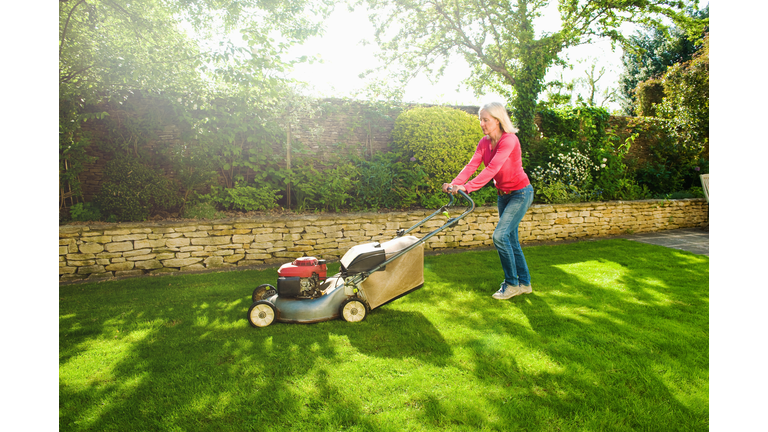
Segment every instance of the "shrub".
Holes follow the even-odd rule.
[[[142,163],[137,158],[123,157],[107,162],[104,172],[105,180],[95,202],[111,220],[122,221],[143,221],[156,212],[162,210],[169,210],[181,202],[175,185],[158,171]]]
[[[406,158],[415,158],[429,178],[428,182],[431,192],[439,191],[441,185],[453,179],[471,158],[483,134],[476,116],[453,108],[443,107],[416,107],[401,113],[395,122],[392,134],[392,146],[395,151],[401,151]]]
[[[482,188],[472,193],[471,197],[477,206],[481,206],[496,205],[498,196],[497,190],[493,184],[493,182],[490,182]]]
[[[559,153],[543,167],[538,165],[530,171],[531,181],[541,185],[546,185],[554,183],[560,183],[578,188],[587,186],[591,179],[591,171],[596,168],[587,156],[583,155],[578,149],[571,149],[563,153]]]
[[[259,188],[246,185],[238,181],[233,188],[223,188],[216,186],[211,188],[211,194],[203,197],[211,201],[219,204],[224,208],[228,210],[242,211],[246,212],[251,211],[265,211],[273,209],[277,207],[277,202],[282,196],[277,194],[278,191],[268,186],[263,186]]]
[[[348,206],[348,201],[353,197],[352,193],[359,174],[357,169],[352,162],[342,162],[334,164],[332,169],[320,170],[314,166],[314,161],[309,160],[300,164],[294,170],[293,176],[295,180],[293,184],[298,210],[313,209],[331,210],[338,211]]]
[[[377,153],[370,162],[360,157],[354,160],[359,176],[354,188],[355,203],[352,207],[357,209],[406,208],[419,203],[419,195],[427,185],[427,176],[421,167],[414,161],[403,162],[401,154],[397,153]]]
[[[622,142],[608,127],[609,114],[602,108],[578,106],[541,110],[541,127],[544,137],[529,148],[526,157],[527,172],[536,192],[535,202],[575,202],[591,200],[640,199],[649,197],[652,191],[637,182],[635,172],[626,165],[625,159],[637,135],[632,135]]]
[[[193,219],[219,219],[224,218],[225,214],[217,210],[214,204],[210,202],[199,202],[185,207],[181,217]]]
[[[585,201],[582,197],[582,195],[577,187],[573,185],[567,185],[559,181],[553,181],[549,183],[538,182],[534,184],[535,193],[539,200],[545,203],[559,204]]]
[[[91,203],[78,203],[69,208],[71,220],[76,221],[99,221],[101,218],[101,213],[99,209],[95,204]]]

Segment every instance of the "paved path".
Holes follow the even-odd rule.
[[[709,256],[709,234],[708,227],[703,228],[689,228],[637,234],[619,236],[619,238],[624,238],[635,241],[663,246],[683,250],[697,254]]]

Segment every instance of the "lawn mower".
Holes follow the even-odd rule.
[[[475,204],[465,191],[458,191],[468,207],[458,216],[451,219],[447,209],[453,206],[455,199],[454,194],[449,194],[450,202],[407,230],[401,229],[396,232],[396,237],[388,241],[367,243],[354,246],[347,251],[340,260],[340,272],[328,278],[326,261],[315,257],[302,257],[281,266],[278,271],[277,288],[267,283],[256,287],[252,294],[252,304],[247,313],[247,319],[253,327],[265,327],[276,321],[288,323],[313,323],[335,319],[340,317],[349,322],[361,322],[370,311],[399,298],[423,286],[423,244],[430,238],[444,230],[453,226],[474,210]],[[409,233],[441,213],[448,219],[443,225],[419,239]]]

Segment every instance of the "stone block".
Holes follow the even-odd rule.
[[[225,260],[221,257],[217,256],[213,256],[204,260],[203,262],[205,266],[210,268],[213,267],[220,267],[223,265],[224,261]]]
[[[306,255],[302,252],[298,252],[283,251],[279,252],[276,252],[272,255],[276,258],[289,258],[293,259],[301,257]]]
[[[288,253],[289,252],[309,252],[313,250],[313,246],[296,246],[287,248]]]
[[[85,237],[82,239],[90,243],[108,243],[113,241],[113,236],[97,235],[98,236],[89,237],[85,238]]]
[[[162,261],[163,267],[176,267],[180,268],[189,266],[202,261],[202,258],[193,258],[189,258],[175,259],[170,259]]]
[[[65,274],[75,274],[77,270],[77,267],[61,266],[59,268],[59,273],[60,275]]]
[[[231,242],[234,243],[240,244],[251,243],[254,241],[255,236],[253,235],[233,235],[231,238]]]
[[[79,254],[67,254],[66,257],[67,260],[73,261],[92,260],[96,258],[95,254],[87,253],[81,253]]]
[[[127,235],[117,235],[112,238],[113,243],[114,242],[122,242],[147,239],[147,235],[145,234],[131,234]]]
[[[245,261],[256,260],[264,260],[272,258],[272,254],[263,253],[259,253],[261,254],[247,254],[245,257]],[[235,262],[230,260],[231,257],[228,257],[224,259],[228,262]],[[238,264],[240,261],[242,260],[238,260]]]
[[[264,250],[269,249],[274,247],[274,244],[271,242],[255,242],[250,245],[249,249],[257,249]]]
[[[233,226],[236,229],[262,229],[264,225],[260,223],[256,223],[250,222],[248,223],[234,223]]]
[[[253,241],[256,243],[264,243],[282,240],[283,236],[283,234],[279,233],[271,233],[267,234],[263,234],[255,235]]]
[[[204,231],[196,231],[192,232],[186,232],[182,235],[187,238],[197,238],[208,237],[208,232]]]
[[[135,268],[145,270],[150,270],[163,268],[163,265],[159,260],[155,259],[154,260],[140,261],[135,262]]]
[[[160,260],[170,259],[175,257],[175,252],[163,252],[161,253],[157,253],[155,259]]]
[[[145,255],[141,255],[128,257],[127,260],[132,262],[139,261],[143,261],[155,259],[159,259],[157,254],[147,254]],[[173,257],[173,254],[171,254],[171,257]]]
[[[81,274],[106,273],[105,266],[101,265],[87,265],[89,266],[84,266],[78,267],[77,274]]]
[[[185,238],[181,237],[183,238],[175,238],[166,240],[166,246],[169,247],[176,247],[176,248],[190,245],[191,241],[189,238]]]
[[[138,240],[134,241],[134,248],[138,249],[151,248],[161,248],[166,246],[167,239],[159,238],[161,239],[147,240]]]
[[[224,256],[220,256],[223,262],[230,263],[235,263],[245,258],[247,256],[243,253],[240,253],[231,255]],[[251,256],[253,255],[248,255]]]
[[[119,263],[115,263],[105,266],[106,271],[121,271],[132,270],[135,266],[134,262],[130,261],[125,261],[127,262]]]
[[[179,252],[196,252],[203,251],[206,249],[202,246],[185,246],[187,247],[183,247],[179,248]]]
[[[152,249],[147,248],[145,249],[135,250],[123,252],[123,256],[127,258],[129,257],[145,255],[152,253]]]
[[[223,245],[231,243],[231,236],[221,236],[219,237],[192,238],[191,241],[192,245]]]
[[[120,252],[129,251],[134,249],[133,242],[131,241],[124,241],[126,242],[109,243],[105,244],[105,250],[108,252]]]
[[[153,228],[152,231],[153,233],[160,234],[168,234],[176,232],[174,228],[171,228],[167,227],[169,228]]]

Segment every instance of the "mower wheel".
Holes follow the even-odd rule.
[[[253,327],[265,327],[273,323],[277,315],[274,305],[268,301],[264,300],[260,300],[253,303],[253,305],[249,308],[247,316],[248,320]]]
[[[367,308],[365,304],[358,299],[353,299],[344,300],[341,306],[340,310],[340,314],[345,321],[350,322],[358,322],[363,321],[367,314]]]
[[[262,300],[275,294],[276,292],[275,287],[269,284],[262,284],[255,289],[252,294],[252,301],[255,302]]]

